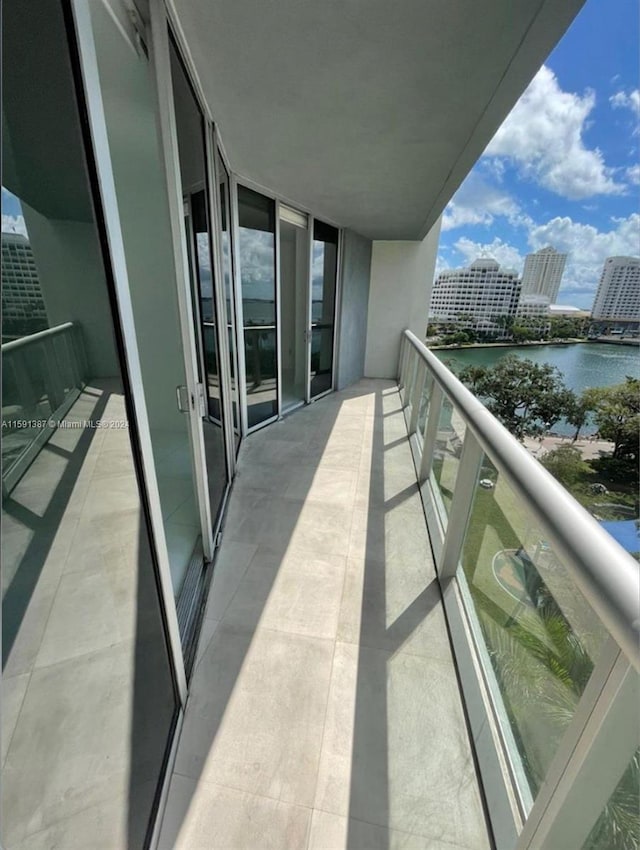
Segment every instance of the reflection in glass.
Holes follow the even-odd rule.
[[[306,393],[306,332],[308,325],[308,260],[309,254],[307,226],[299,226],[281,218],[280,223],[280,261],[281,347],[282,405],[284,411],[305,401]],[[300,215],[301,224],[307,217]]]
[[[170,40],[170,54],[182,188],[191,214],[186,218],[191,252],[190,270],[194,317],[197,323],[196,340],[199,356],[199,378],[205,389],[208,413],[203,419],[203,426],[209,495],[212,519],[215,524],[221,506],[228,480],[223,428],[226,424],[222,402],[220,379],[220,341],[217,335],[226,324],[226,320],[219,321],[215,293],[216,281],[212,266],[211,243],[211,225],[209,215],[209,199],[205,188],[207,184],[206,157],[204,138],[205,126],[203,117],[173,40]]]
[[[220,240],[222,256],[222,267],[226,308],[226,316],[230,363],[231,393],[235,440],[237,448],[240,438],[240,428],[238,398],[238,389],[236,377],[237,371],[236,324],[234,286],[234,282],[232,270],[232,241],[230,221],[230,193],[229,176],[219,150],[216,150],[217,175],[219,186],[220,218]]]
[[[438,427],[434,448],[432,466],[432,479],[435,483],[434,491],[439,495],[441,519],[446,527],[446,520],[450,509],[461,457],[466,427],[462,418],[455,409],[449,399],[445,396],[442,402],[439,418]]]
[[[486,457],[483,461],[462,552],[462,568],[458,574],[461,585],[467,585],[475,614],[484,639],[499,691],[494,697],[504,706],[515,748],[511,755],[522,768],[522,781],[535,798],[607,638],[601,623],[575,585],[566,569],[520,499],[515,494]]]
[[[636,751],[583,846],[582,850],[636,850],[640,845],[640,748]]]
[[[148,844],[155,797],[176,712],[176,700],[157,587],[154,558],[132,448],[138,441],[122,378],[109,291],[87,172],[62,6],[51,2],[34,6],[9,0],[3,4],[3,147],[13,153],[3,164],[2,215],[2,268],[4,283],[13,275],[13,286],[3,289],[3,314],[2,683],[2,846],[7,850],[29,847],[92,847],[97,842],[114,850],[140,850]],[[51,103],[59,120],[52,121]]]
[[[334,322],[337,267],[338,230],[317,220],[314,223],[313,244],[311,325],[312,330],[311,341],[311,398],[316,396],[332,388]]]
[[[273,201],[243,186],[238,186],[239,248],[241,289],[243,313],[248,424],[252,427],[277,415],[277,375],[275,277],[275,205]]]
[[[423,445],[424,439],[424,434],[429,411],[431,397],[433,389],[434,383],[432,376],[427,374],[423,387],[421,395],[418,401],[419,409],[417,420],[417,427],[416,432],[419,443]]]
[[[209,234],[205,192],[202,190],[191,195],[191,219],[193,231],[195,267],[199,289],[200,318],[203,330],[204,371],[205,385],[209,416],[219,423],[221,419],[220,382],[218,359],[215,303],[214,305]]]

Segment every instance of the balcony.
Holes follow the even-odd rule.
[[[472,753],[399,393],[394,381],[363,381],[249,437],[241,455],[210,592],[160,839],[161,848],[210,848],[213,833],[219,847],[343,848],[431,847],[490,848]]]
[[[438,847],[596,848],[626,847],[639,830],[638,789],[637,565],[409,332],[403,339],[399,383],[366,380],[250,437],[242,453],[208,602],[160,838],[160,848],[205,848],[213,831],[223,847],[347,848]]]

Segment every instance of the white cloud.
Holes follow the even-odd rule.
[[[614,109],[629,109],[638,116],[640,116],[640,90],[636,89],[629,92],[619,91],[609,98],[609,102]]]
[[[630,183],[636,185],[640,185],[640,164],[635,164],[635,165],[628,167],[625,172],[626,176]]]
[[[1,228],[2,232],[18,233],[28,237],[25,221],[22,215],[15,216],[4,214],[2,214],[2,224]]]
[[[497,237],[490,243],[484,243],[476,242],[466,237],[462,237],[454,243],[454,248],[463,255],[465,266],[480,257],[490,257],[494,259],[502,266],[506,268],[515,269],[520,272],[523,265],[523,258],[518,249]]]
[[[561,196],[574,200],[605,194],[621,194],[625,188],[614,180],[612,170],[607,167],[600,150],[586,148],[583,138],[589,116],[595,105],[595,94],[589,89],[583,95],[562,91],[554,73],[547,66],[543,66],[502,125],[485,151],[485,157],[505,157],[516,165],[522,177],[536,181],[545,188]]]
[[[573,221],[570,217],[555,217],[546,223],[532,227],[529,234],[529,244],[534,251],[548,245],[553,245],[557,250],[569,253],[561,287],[561,293],[595,293],[604,261],[608,256],[623,255],[639,256],[640,252],[640,214],[634,213],[626,218],[612,220],[613,227],[608,231],[600,231],[592,225]]]
[[[505,217],[513,224],[520,224],[520,211],[517,202],[506,192],[486,182],[476,171],[472,171],[463,183],[445,210],[442,222],[442,231],[448,231],[464,225],[491,225],[496,217]]]

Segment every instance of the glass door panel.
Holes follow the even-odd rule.
[[[205,399],[208,410],[209,419],[221,426],[221,394],[217,339],[217,327],[213,291],[209,231],[205,190],[193,193],[190,199],[191,221],[191,230],[190,237],[192,243],[195,289],[199,296],[194,315],[199,316],[202,329],[202,352]]]
[[[190,272],[200,378],[205,394],[205,409],[203,417],[203,428],[211,515],[215,526],[228,482],[223,425],[225,420],[221,394],[220,348],[218,332],[227,323],[219,321],[216,295],[217,291],[212,259],[211,223],[209,217],[209,200],[206,190],[202,188],[207,185],[206,151],[204,138],[205,122],[174,43],[170,40],[170,54],[182,187],[186,200],[186,208],[190,214],[186,216],[188,246],[190,254]]]
[[[286,411],[306,401],[307,367],[306,359],[308,316],[309,241],[308,220],[307,216],[281,206],[279,239],[280,281],[281,378],[282,382],[282,410]]]
[[[155,548],[149,526],[148,496],[140,462],[140,440],[113,283],[107,267],[85,149],[72,67],[77,60],[61,3],[30,4],[9,0],[2,4],[3,76],[2,149],[12,151],[3,163],[2,210],[3,345],[2,644],[2,846],[8,850],[29,847],[101,847],[136,850],[149,846],[156,794],[164,769],[178,707],[165,630]],[[99,17],[96,33],[136,59],[101,4],[93,4]],[[42,421],[42,428],[23,428],[25,420]]]
[[[238,398],[237,369],[237,345],[235,301],[235,285],[232,268],[232,242],[230,220],[230,183],[229,176],[219,151],[216,149],[216,169],[219,188],[220,232],[220,238],[222,269],[224,285],[229,356],[229,369],[230,373],[234,436],[236,451],[240,441],[240,424]]]
[[[114,180],[143,379],[143,389],[149,418],[155,467],[174,590],[180,616],[181,602],[190,587],[187,577],[190,569],[200,569],[203,562],[200,514],[190,416],[180,411],[176,402],[176,388],[188,385],[177,294],[172,234],[165,174],[157,129],[155,84],[150,64],[139,57],[103,3],[89,3],[93,28],[102,97]],[[186,622],[180,622],[184,639]]]
[[[338,230],[328,225],[316,220],[313,227],[313,253],[311,299],[311,345],[310,368],[310,397],[313,398],[331,389],[333,384],[333,355],[338,243]]]
[[[250,428],[274,418],[278,414],[276,289],[275,270],[275,204],[273,200],[243,186],[238,186],[238,205],[240,276],[243,320],[248,424]]]

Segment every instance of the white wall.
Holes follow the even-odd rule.
[[[396,378],[401,333],[406,327],[423,339],[426,331],[430,295],[434,276],[440,229],[440,219],[436,224],[423,241],[373,241],[372,253],[370,288],[369,292],[365,368],[365,377]]]
[[[48,219],[23,203],[22,208],[37,269],[50,327],[70,321],[80,323],[87,360],[87,379],[119,376],[120,372],[113,334],[109,301],[104,276],[104,265],[94,223]]]

